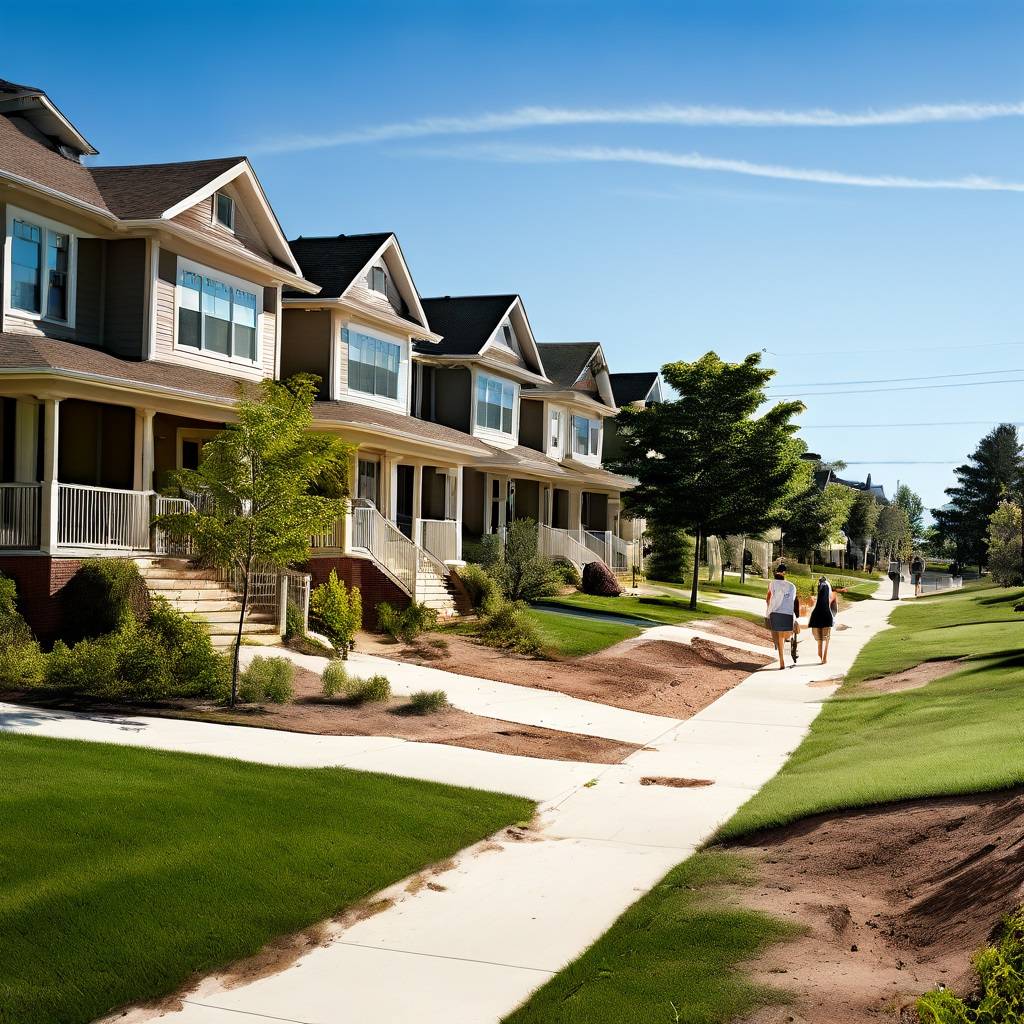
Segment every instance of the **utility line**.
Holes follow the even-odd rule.
[[[872,394],[894,392],[973,387],[974,386],[997,385],[1015,383],[1024,383],[1024,378],[1014,378],[1009,380],[993,381],[961,382],[950,384],[941,384],[906,386],[891,388],[883,388],[806,393],[802,394],[778,394],[769,396],[774,400],[782,398],[795,399],[862,394]]]
[[[866,348],[858,346],[857,351],[861,353],[873,353],[878,352],[893,355],[915,352],[962,351],[971,351],[981,348],[1024,347],[1024,341],[1013,342],[969,344],[945,346],[917,346],[905,348],[896,348],[889,346],[878,348]],[[768,355],[777,356],[821,356],[823,349],[798,351],[777,351],[765,348],[761,352]]]
[[[990,376],[1007,373],[1024,372],[1024,368],[1006,368],[1001,370],[964,372],[934,375],[919,375],[897,378],[854,380],[845,380],[818,382],[802,382],[787,384],[768,385],[768,389],[800,387],[839,386],[853,384],[867,384],[892,383],[922,380],[933,380],[968,377],[973,376]]]
[[[987,421],[943,421],[892,423],[857,423],[835,424],[799,424],[800,429],[881,429],[907,427],[938,427],[968,425],[977,426],[993,426],[1005,423],[1014,426],[1024,426],[1024,421],[1000,420],[991,420]]]

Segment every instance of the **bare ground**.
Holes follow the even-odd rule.
[[[857,684],[855,692],[893,693],[920,688],[933,681],[960,670],[965,659],[952,658],[954,659],[940,659],[924,662],[907,670]]]
[[[760,881],[737,895],[742,903],[807,927],[806,935],[773,947],[748,966],[755,980],[791,990],[796,1000],[791,1006],[766,1008],[744,1020],[743,1024],[780,1024],[789,1020],[806,1024],[876,1024],[883,1021],[918,1021],[913,1007],[917,997],[941,983],[964,995],[976,985],[970,957],[993,938],[1005,914],[1018,908],[1024,898],[1024,789],[986,795],[913,801],[836,815],[822,815],[727,846],[754,858]]]
[[[769,632],[764,626],[746,619],[729,616],[719,616],[711,619],[689,622],[682,624],[689,628],[738,640],[764,647],[771,650],[773,646]]]
[[[699,639],[687,644],[665,641],[630,641],[584,658],[553,661],[496,650],[455,634],[429,638],[427,643],[395,644],[377,639],[375,643],[358,643],[361,650],[466,675],[554,691],[630,710],[676,718],[689,718],[772,659]]]

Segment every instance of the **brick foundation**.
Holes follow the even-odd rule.
[[[306,565],[305,570],[311,574],[314,587],[326,581],[332,568],[347,587],[358,587],[361,593],[364,628],[377,630],[376,604],[387,601],[401,610],[410,604],[410,597],[370,559],[345,556],[315,557]]]
[[[30,626],[44,645],[49,646],[60,635],[63,625],[63,608],[60,596],[64,587],[77,573],[82,563],[79,559],[53,557],[41,555],[0,555],[0,572],[16,581],[18,594],[18,606]]]

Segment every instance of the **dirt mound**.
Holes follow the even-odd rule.
[[[962,668],[964,659],[939,659],[922,663],[910,669],[883,677],[863,682],[857,686],[857,692],[894,693],[922,687],[935,680],[955,672]]]
[[[759,884],[739,896],[744,903],[808,927],[806,935],[770,949],[752,965],[755,979],[790,989],[797,997],[793,1007],[765,1009],[748,1019],[748,1024],[793,1020],[817,1024],[858,1024],[888,1020],[916,1020],[911,1008],[917,997],[940,983],[963,993],[974,987],[971,954],[991,940],[1005,915],[1024,901],[1024,789],[990,795],[915,801],[832,816],[819,816],[730,845],[730,849],[753,855],[759,867]]]
[[[694,621],[683,624],[689,628],[738,640],[772,649],[772,641],[766,627],[760,624],[749,620],[731,616],[717,616],[713,619]]]

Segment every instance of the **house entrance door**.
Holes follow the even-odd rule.
[[[395,521],[397,526],[406,537],[412,538],[414,477],[414,469],[411,465],[397,465],[396,516]]]

